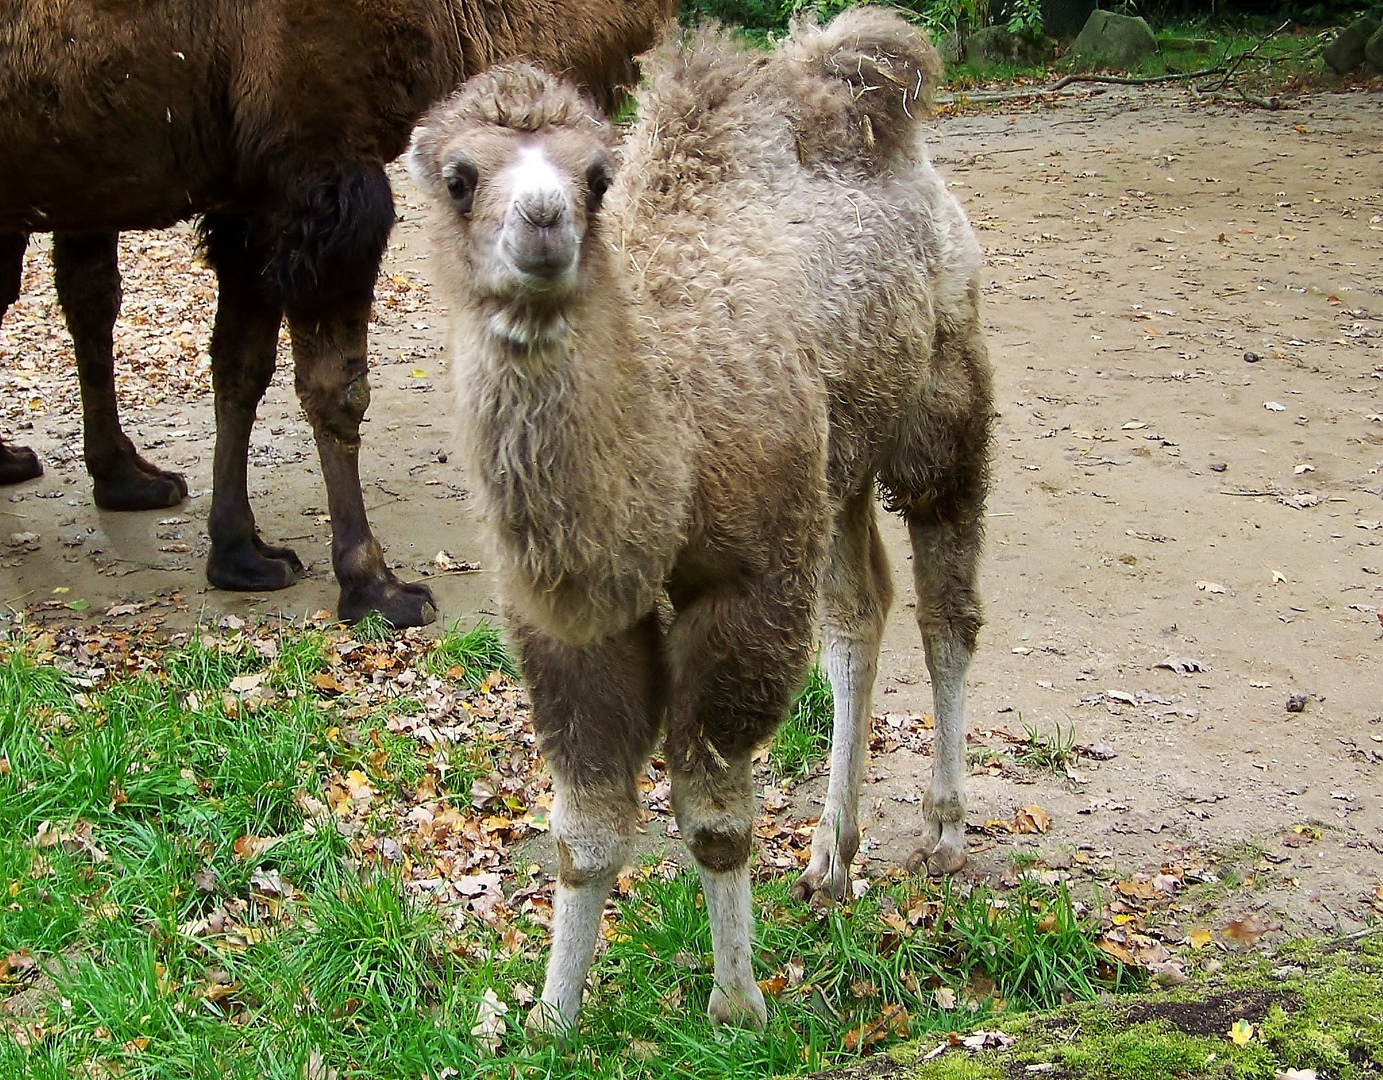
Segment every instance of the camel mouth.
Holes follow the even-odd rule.
[[[550,236],[552,229],[524,229],[525,235],[518,237],[506,235],[499,245],[503,262],[516,280],[516,284],[525,290],[548,291],[561,289],[573,283],[578,259],[579,245],[574,237]]]

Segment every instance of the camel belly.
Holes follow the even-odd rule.
[[[0,34],[0,176],[0,230],[123,229],[166,226],[205,206],[216,197],[214,178],[230,171],[224,133],[224,104],[217,106],[217,44],[202,14],[179,0],[140,4],[117,0],[79,3],[65,0],[0,0],[9,17]]]

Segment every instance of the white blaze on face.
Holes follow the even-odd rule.
[[[510,206],[535,207],[566,207],[567,199],[562,179],[540,146],[529,146],[521,149],[517,160],[508,171],[509,188],[511,193]]]

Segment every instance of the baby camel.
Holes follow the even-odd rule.
[[[868,741],[871,687],[892,586],[873,510],[875,485],[910,527],[920,624],[936,701],[935,764],[913,867],[944,873],[964,865],[963,683],[981,621],[976,589],[992,410],[989,369],[978,313],[979,248],[963,213],[926,158],[918,126],[939,62],[923,35],[893,14],[862,6],[821,29],[800,27],[773,53],[752,52],[713,30],[670,41],[645,60],[648,81],[637,124],[619,149],[611,128],[575,89],[520,63],[477,76],[415,131],[410,167],[430,199],[430,234],[452,319],[460,418],[533,704],[535,726],[556,784],[552,820],[559,856],[552,953],[533,1025],[546,1029],[575,1023],[606,897],[630,850],[638,809],[635,780],[663,731],[677,823],[699,868],[714,944],[713,1020],[762,1026],[766,1006],[751,971],[751,753],[776,727],[809,665],[818,617],[836,706],[828,795],[797,896],[844,893],[859,839],[857,806]]]

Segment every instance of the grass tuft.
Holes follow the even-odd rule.
[[[518,666],[503,640],[498,629],[491,623],[483,621],[463,632],[456,623],[450,627],[434,648],[429,659],[429,666],[434,674],[449,674],[471,688],[477,687],[492,672],[497,671],[511,679],[519,678]]]
[[[769,763],[777,777],[787,779],[798,779],[806,776],[829,753],[833,723],[833,699],[830,683],[818,664],[813,664],[805,685],[794,700],[787,717],[777,730],[769,752]]]

